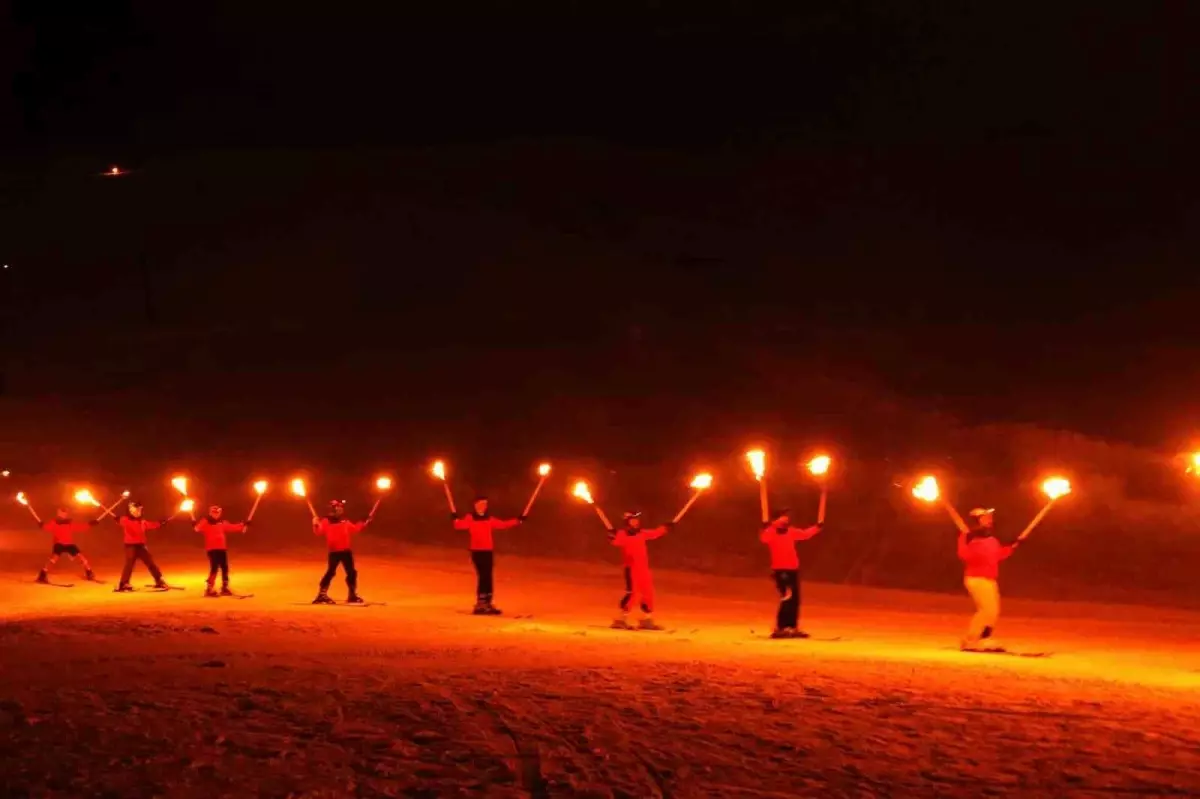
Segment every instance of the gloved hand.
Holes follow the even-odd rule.
[[[523,523],[527,520],[527,516],[523,514],[517,517],[518,524],[519,523]]]

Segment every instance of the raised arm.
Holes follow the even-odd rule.
[[[465,515],[461,517],[454,513],[451,513],[451,517],[453,522],[453,529],[461,531],[469,530],[471,525],[469,518]]]
[[[647,540],[654,540],[660,538],[669,532],[669,531],[674,524],[668,523],[658,527],[644,530],[642,531],[641,536]]]
[[[516,518],[504,520],[500,519],[493,519],[491,523],[493,532],[494,531],[510,529],[521,524],[522,520]]]
[[[823,524],[819,523],[808,528],[790,527],[788,531],[789,538],[794,541],[803,541],[811,538],[820,533],[823,528]]]
[[[312,521],[314,535],[321,535],[326,534],[327,520],[315,516]]]
[[[225,528],[227,532],[234,532],[238,533],[245,532],[247,526],[247,522],[225,522]]]

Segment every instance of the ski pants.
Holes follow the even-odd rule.
[[[228,588],[229,582],[229,568],[227,550],[220,549],[206,551],[210,567],[210,571],[207,579],[207,583],[210,587],[214,585],[218,569],[221,573],[222,579],[222,584]]]
[[[798,628],[801,599],[799,576],[799,570],[774,570],[774,580],[780,599],[777,612],[776,629]]]
[[[623,612],[628,612],[636,601],[640,599],[640,609],[647,614],[654,612],[655,595],[652,574],[648,566],[641,567],[625,567],[624,571],[626,590],[620,602],[620,607]]]
[[[472,550],[470,554],[477,577],[477,601],[481,603],[489,603],[493,601],[494,585],[493,577],[494,565],[494,552],[489,550]]]
[[[139,560],[143,562],[156,582],[161,581],[162,574],[145,544],[126,544],[124,565],[120,579],[120,584],[125,585],[129,583],[134,568],[135,562]]]
[[[322,592],[327,591],[336,574],[339,564],[343,567],[347,586],[351,594],[356,592],[358,574],[355,565],[352,550],[328,552],[327,569],[320,582],[320,588]]]
[[[997,581],[989,578],[968,576],[964,578],[964,584],[976,607],[976,611],[970,622],[965,644],[973,645],[992,636],[998,621],[1000,609],[1000,595]]]

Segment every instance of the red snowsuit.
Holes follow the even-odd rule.
[[[808,528],[788,527],[785,532],[780,532],[780,528],[768,525],[760,534],[760,540],[769,548],[772,570],[799,570],[799,561],[795,543],[801,541],[808,540],[821,531],[821,526],[813,526]]]
[[[245,524],[221,520],[213,522],[206,517],[195,523],[194,530],[204,536],[206,550],[227,550],[226,532],[236,533],[245,531]]]
[[[1013,554],[1016,545],[1003,545],[992,535],[971,535],[967,533],[960,533],[958,540],[958,556],[964,562],[965,577],[974,577],[998,580],[999,564]]]
[[[146,531],[159,529],[163,522],[147,520],[143,518],[136,518],[126,515],[122,515],[116,520],[123,530],[124,544],[129,545],[145,545],[147,542]]]
[[[52,534],[54,544],[68,546],[73,545],[73,534],[89,531],[90,526],[88,522],[74,521],[61,522],[54,519],[42,523],[40,528]]]
[[[322,517],[313,526],[314,535],[326,536],[329,552],[344,552],[352,549],[352,536],[362,531],[368,522],[353,522],[346,519],[334,520],[328,517]]]
[[[626,592],[620,603],[621,609],[627,612],[636,599],[640,599],[641,609],[647,613],[653,613],[655,605],[655,597],[652,573],[650,569],[646,542],[662,537],[668,532],[668,526],[661,526],[656,528],[632,530],[626,529],[617,530],[611,540],[612,545],[621,548],[626,580]]]
[[[492,551],[494,547],[493,532],[513,528],[521,523],[518,519],[503,520],[487,515],[481,518],[471,513],[454,520],[454,530],[465,531],[469,532],[469,550],[474,551]]]

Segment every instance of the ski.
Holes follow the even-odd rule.
[[[205,594],[203,598],[212,599],[228,598],[239,599],[246,599],[253,598],[255,594],[221,594],[211,595]]]
[[[143,588],[161,591],[167,591],[172,590],[181,591],[186,590],[186,587],[180,586],[166,586],[162,587],[151,584],[149,585],[144,585]]]
[[[961,650],[964,654],[995,655],[1026,658],[1045,658],[1053,656],[1053,652],[1033,652],[1011,651]]]
[[[44,585],[50,587],[67,588],[71,588],[75,587],[75,584],[66,584],[50,582],[44,582],[35,580],[31,582],[34,582],[35,584]]]
[[[350,606],[363,607],[382,606],[386,606],[388,602],[370,602],[352,603],[343,601],[340,601],[333,603],[337,606]]]

